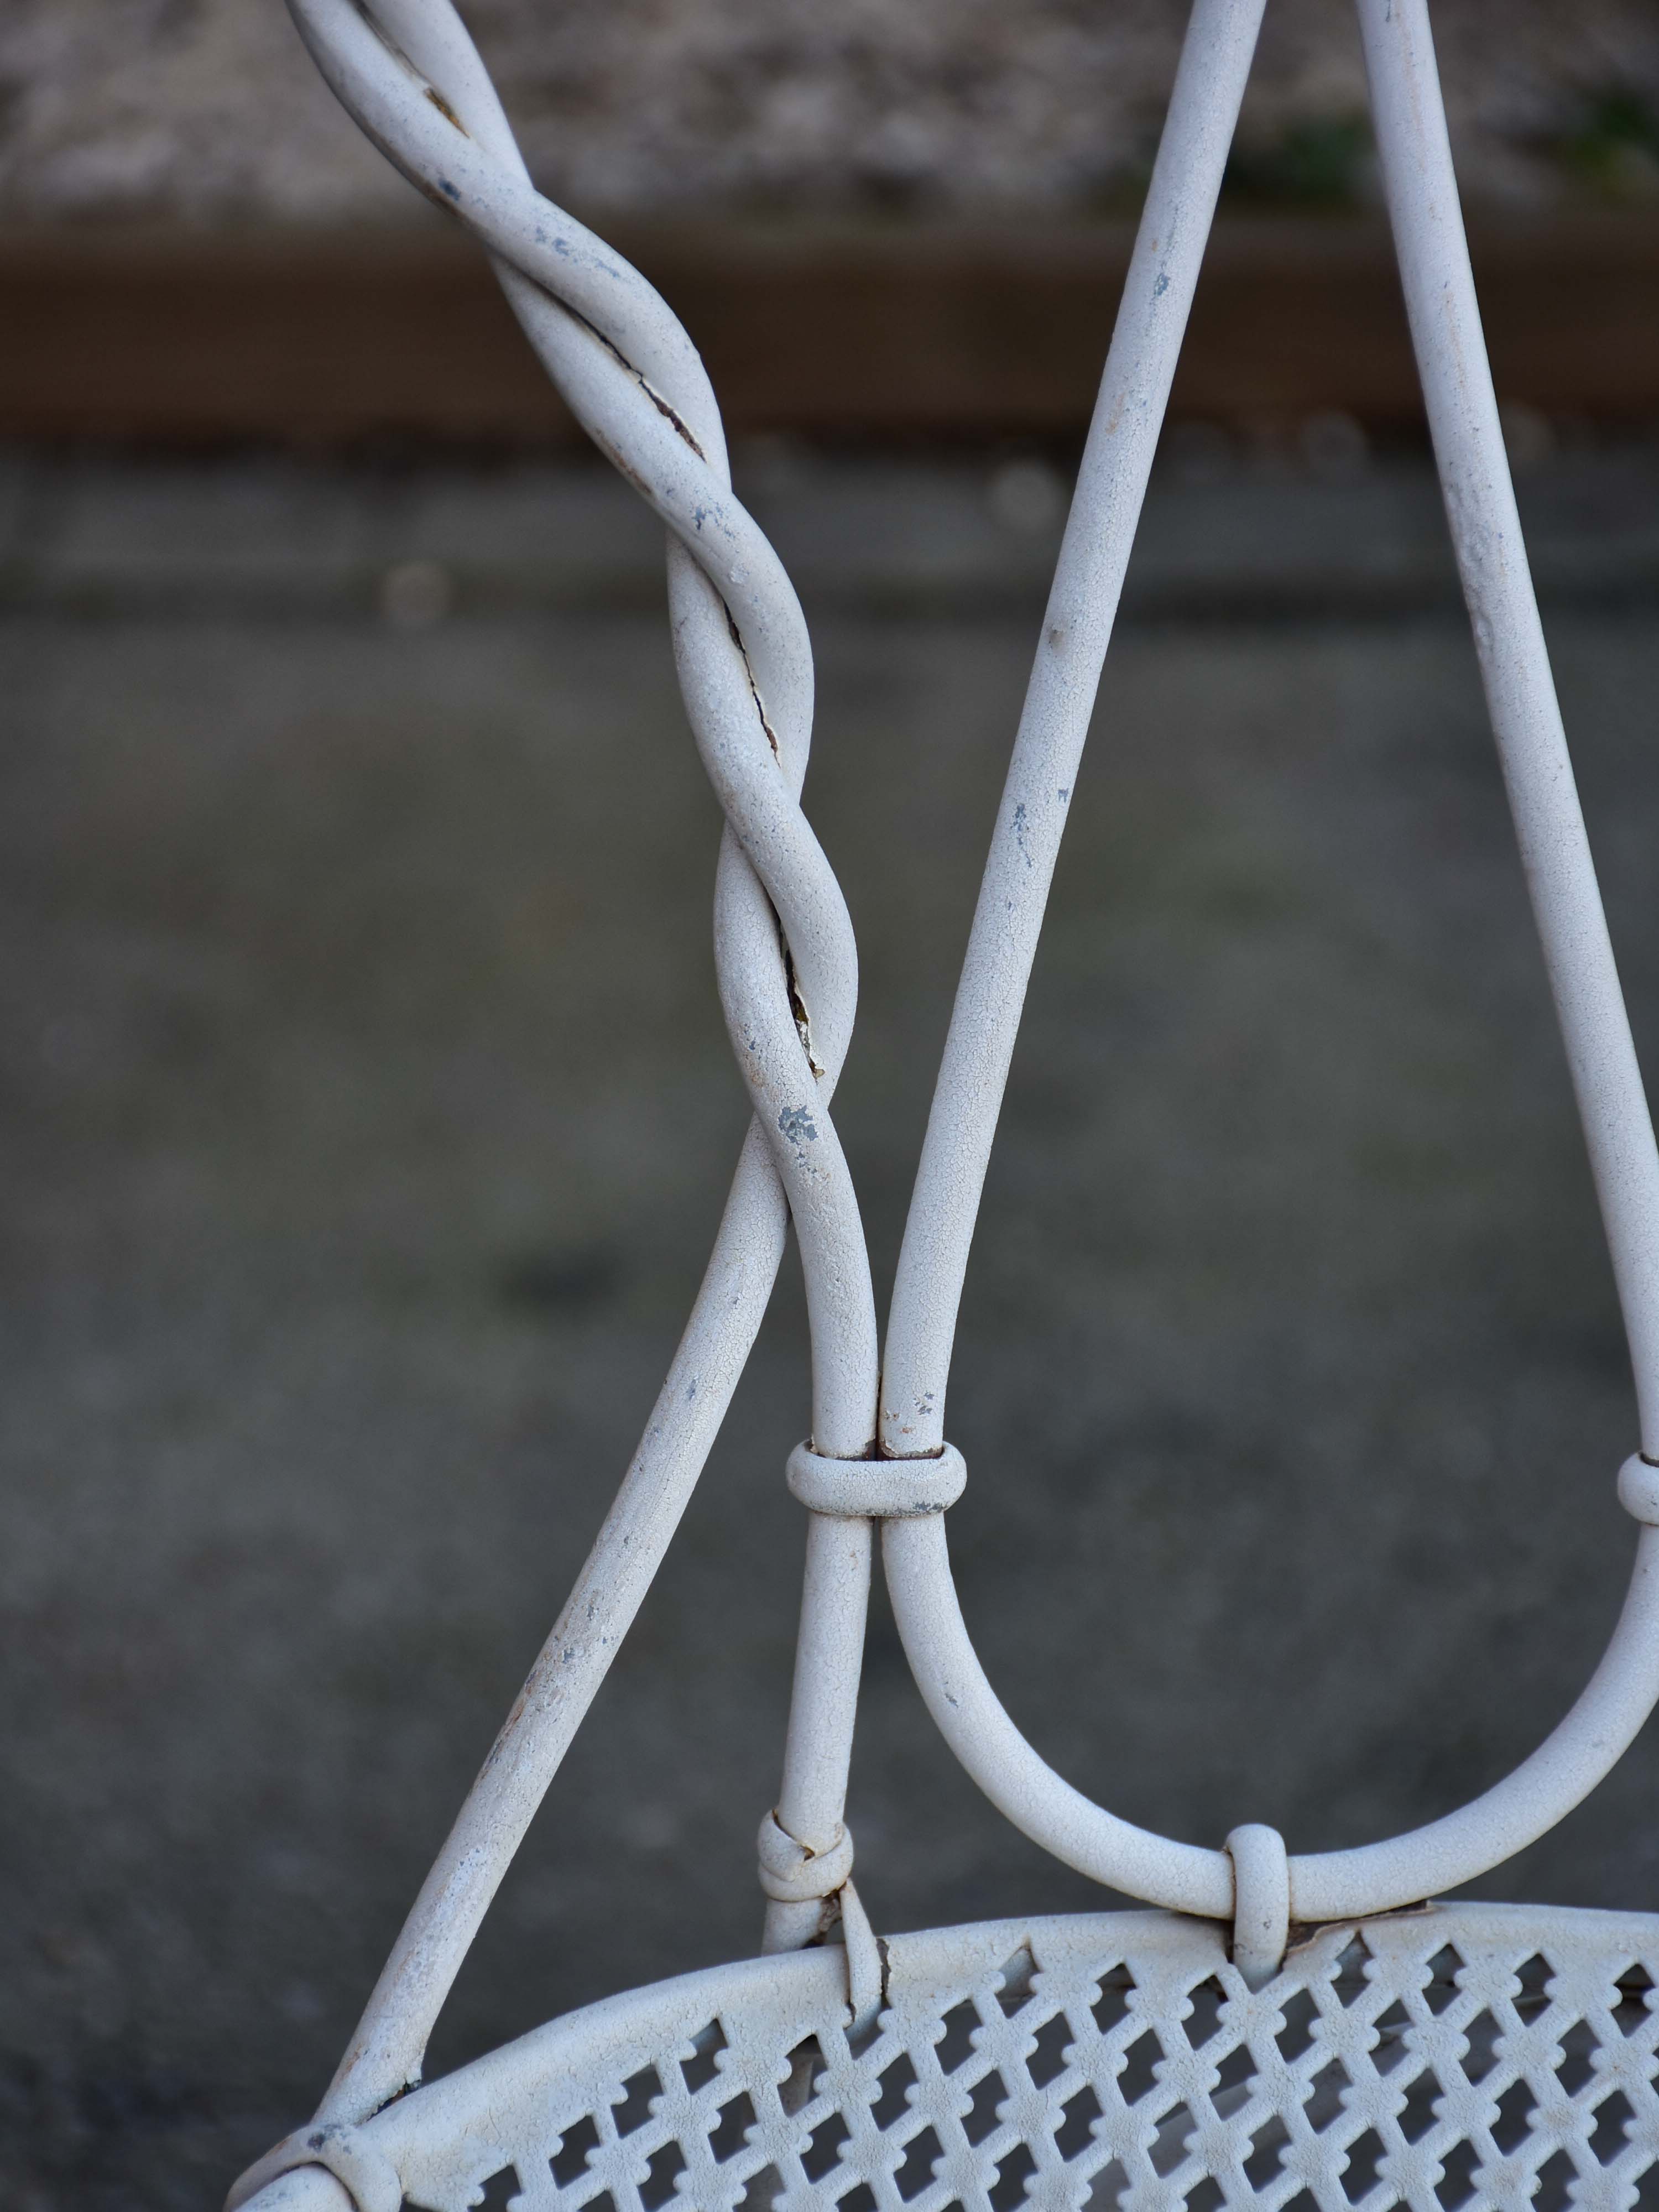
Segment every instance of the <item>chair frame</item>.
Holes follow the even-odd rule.
[[[1012,1821],[1070,1867],[1174,1915],[1149,1948],[1207,1964],[1170,2002],[1226,1968],[1230,2004],[1284,1989],[1308,1929],[1370,1924],[1491,1870],[1548,1830],[1606,1776],[1659,1698],[1659,1164],[1527,565],[1469,266],[1425,0],[1357,0],[1379,161],[1453,545],[1632,1350],[1641,1436],[1617,1486],[1639,1529],[1629,1595],[1605,1656],[1576,1705],[1537,1751],[1483,1796],[1413,1832],[1345,1851],[1291,1856],[1273,1830],[1248,1825],[1212,1849],[1147,1833],[1085,1797],[1043,1763],[1001,1707],[967,1636],[951,1575],[945,1516],[966,1474],[944,1431],[950,1354],[975,1215],[1064,824],[1265,0],[1195,0],[1060,555],[975,913],[911,1203],[884,1341],[880,1342],[860,1210],[830,1108],[853,1027],[857,957],[843,897],[799,803],[811,735],[812,660],[798,600],[776,556],[732,493],[719,408],[692,343],[661,299],[601,241],[535,191],[477,50],[447,0],[288,0],[302,39],[345,108],[408,179],[479,239],[533,348],[582,426],[665,522],[676,666],[695,739],[726,818],[715,884],[715,942],[722,1010],[754,1112],[709,1265],[666,1382],[592,1553],[414,1906],[315,2119],[243,2178],[229,2200],[271,2212],[300,2186],[335,2188],[367,2212],[396,2212],[404,2187],[368,2136],[391,2142],[438,2012],[501,1880],[662,1559],[747,1360],[793,1224],[804,1265],[812,1351],[811,1437],[790,1459],[787,1480],[809,1512],[805,1585],[781,1790],[759,1834],[767,1965],[722,1969],[762,2011],[779,1992],[834,1980],[850,2035],[873,2034],[896,2003],[891,1946],[878,1943],[853,1882],[845,1803],[875,1532],[907,1656],[933,1718],[964,1768]],[[1581,2168],[1577,2203],[1626,2201],[1626,2166]],[[1230,2202],[1286,2203],[1290,2190],[1240,2195],[1244,2166],[1212,2145]],[[1480,1911],[1461,1911],[1458,1957],[1480,1978]],[[1579,1957],[1571,1928],[1607,1916],[1557,1916],[1560,1975]],[[587,2201],[524,2176],[518,2203]],[[1338,2169],[1313,2160],[1306,2185],[1322,2203]],[[690,2013],[722,2020],[709,1984],[689,1997]],[[1652,1952],[1649,1923],[1612,1949]],[[447,2209],[453,2179],[414,2201]],[[955,1949],[985,1964],[973,1930]],[[1558,2113],[1556,2148],[1577,2136]]]

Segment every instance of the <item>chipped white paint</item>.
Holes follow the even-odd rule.
[[[842,894],[799,805],[812,714],[811,655],[793,587],[731,488],[718,408],[690,340],[639,275],[532,188],[476,50],[446,0],[289,0],[301,34],[342,102],[401,170],[482,240],[525,331],[574,413],[667,526],[671,622],[687,715],[726,820],[714,898],[717,964],[727,1030],[755,1110],[713,1258],[663,1394],[591,1557],[417,1900],[318,2116],[239,2183],[231,2200],[289,2212],[459,2212],[505,2173],[516,2205],[655,2212],[676,2193],[701,2208],[828,2205],[861,2182],[884,2212],[1033,2201],[1056,2205],[1408,2204],[1439,2212],[1445,2178],[1480,2205],[1619,2205],[1659,2156],[1656,1923],[1632,1917],[1476,1906],[1375,1917],[1491,1869],[1547,1830],[1602,1778],[1659,1694],[1659,1170],[1521,544],[1465,248],[1423,0],[1358,0],[1384,180],[1455,545],[1632,1347],[1643,1443],[1619,1483],[1640,1532],[1629,1599],[1601,1668],[1553,1736],[1484,1797],[1411,1834],[1343,1852],[1290,1857],[1273,1831],[1243,1826],[1218,1850],[1158,1837],[1117,1819],[1047,1768],[1001,1708],[966,1635],[950,1572],[944,1516],[966,1475],[943,1430],[951,1347],[977,1206],[1065,817],[1261,14],[1262,0],[1196,0],[1016,740],[907,1226],[878,1395],[876,1316],[857,1202],[829,1108],[853,1026],[857,961]],[[411,2096],[431,2027],[492,1896],[669,1543],[751,1346],[793,1220],[804,1259],[813,1358],[811,1432],[787,1476],[809,1513],[805,1583],[781,1791],[760,1832],[767,1957],[592,2007]],[[930,1711],[965,1767],[1014,1822],[1072,1866],[1175,1912],[963,1929],[878,1944],[854,1887],[844,1806],[875,1525],[902,1638]]]

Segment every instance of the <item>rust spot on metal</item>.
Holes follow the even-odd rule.
[[[462,136],[470,137],[470,134],[446,99],[434,88],[428,86],[424,96]]]
[[[809,1014],[799,986],[796,967],[786,937],[780,924],[779,932],[788,999],[799,1037],[810,1069],[815,1077],[822,1077],[825,1072],[813,1053]]]

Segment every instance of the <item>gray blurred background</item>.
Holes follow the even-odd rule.
[[[1170,0],[1121,0],[1104,9],[1067,1],[848,0],[830,9],[791,0],[577,0],[550,10],[518,0],[479,0],[466,14],[543,190],[572,205],[654,214],[690,206],[765,213],[929,207],[1029,214],[1132,202],[1150,161],[1187,11]],[[281,6],[249,0],[12,0],[0,38],[0,209],[13,218],[154,216],[166,222],[422,220],[422,205],[321,94]],[[1659,31],[1646,0],[1578,0],[1570,13],[1545,0],[1439,0],[1435,26],[1466,190],[1533,210],[1559,204],[1580,184],[1651,194]],[[1364,82],[1349,12],[1338,0],[1276,0],[1267,15],[1242,137],[1257,190],[1282,190],[1318,149],[1363,161]]]
[[[304,2115],[583,1555],[671,1354],[742,1137],[708,946],[717,816],[676,699],[664,618],[660,540],[626,489],[573,443],[457,246],[366,148],[314,79],[280,9],[253,1],[15,8],[0,30],[0,2139],[18,2212],[216,2205],[234,2173]],[[971,1484],[951,1516],[964,1608],[991,1676],[1038,1747],[1115,1810],[1196,1841],[1281,1825],[1294,1849],[1364,1840],[1449,1809],[1509,1767],[1560,1717],[1612,1624],[1632,1549],[1611,1491],[1634,1407],[1616,1310],[1398,329],[1345,10],[1280,0],[1103,684],[974,1255],[949,1431]],[[738,489],[797,579],[820,672],[808,810],[847,890],[862,949],[860,1026],[836,1111],[864,1198],[883,1297],[1126,237],[1179,31],[1179,10],[476,11],[544,187],[614,216],[734,392]],[[1659,1066],[1659,34],[1647,7],[1437,9],[1496,358],[1542,600],[1639,1048]],[[808,1407],[795,1261],[665,1572],[469,1961],[434,2042],[438,2071],[573,2003],[752,1948],[754,1830],[776,1786],[802,1544],[781,1475]],[[879,1928],[1088,1906],[1088,1884],[1050,1863],[978,1798],[933,1735],[878,1595],[849,1814]],[[1482,1893],[1659,1909],[1648,1739],[1565,1825]],[[1038,264],[1076,368],[1022,382],[1012,285]],[[763,325],[842,333],[763,356]]]

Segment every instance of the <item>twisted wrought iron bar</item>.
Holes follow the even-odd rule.
[[[320,2123],[359,2119],[416,2078],[429,2029],[500,1881],[661,1559],[746,1361],[783,1251],[787,1204],[801,1249],[813,1342],[813,1441],[826,1455],[860,1457],[874,1437],[876,1324],[861,1221],[828,1105],[848,1048],[856,997],[856,948],[839,886],[798,804],[810,743],[813,674],[805,628],[793,587],[769,543],[732,495],[720,416],[700,359],[677,319],[640,275],[533,188],[483,63],[448,0],[289,0],[301,36],[341,103],[405,176],[484,242],[513,309],[571,411],[667,526],[669,602],[677,669],[697,747],[727,819],[716,877],[716,968],[727,1028],[756,1110],[708,1271],[652,1419],[583,1571],[414,1906],[317,2118]],[[798,1687],[799,1727],[815,1733],[817,1754],[787,1776],[779,1818],[811,1850],[841,1830],[856,1665]],[[861,1630],[869,1528],[815,1522],[808,1546],[808,1604]]]

